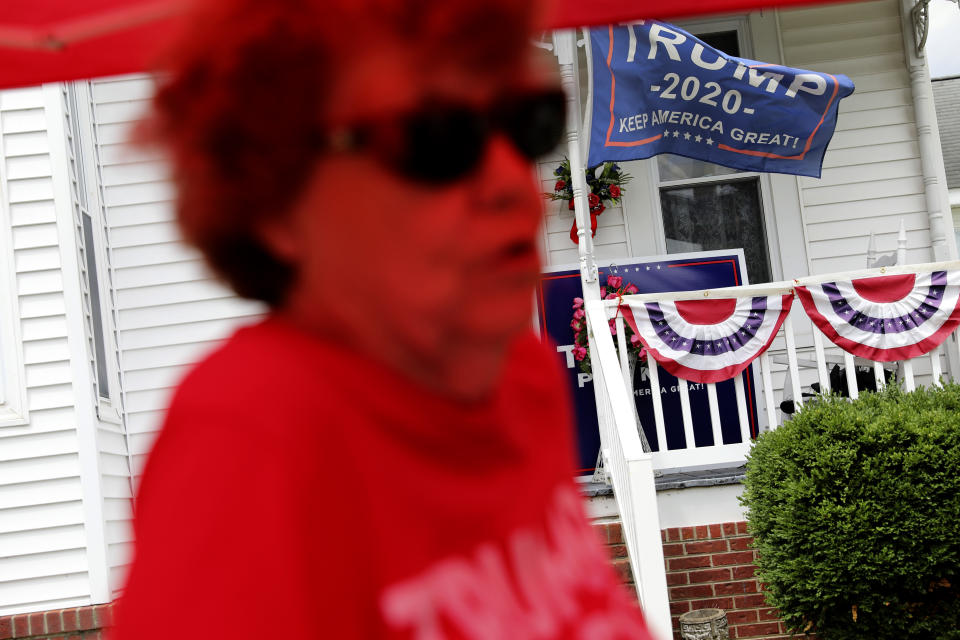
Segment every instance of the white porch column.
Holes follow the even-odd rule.
[[[589,212],[581,136],[581,123],[580,118],[581,108],[578,61],[575,29],[554,32],[554,44],[560,67],[561,83],[567,99],[567,123],[566,132],[575,210],[575,218],[577,225],[579,242],[578,247],[581,276],[585,301],[599,299],[599,286],[591,232]]]
[[[82,295],[80,287],[81,275],[67,152],[66,116],[62,84],[44,84],[43,89],[55,194],[58,238],[67,324],[67,338],[71,354],[71,372],[74,391],[76,428],[81,475],[83,515],[91,604],[109,603],[112,597],[109,581],[109,570],[99,450],[96,431],[97,427],[96,408],[93,393],[94,388],[86,338]]]
[[[932,89],[925,53],[917,54],[911,12],[916,0],[901,0],[900,5],[905,62],[910,75],[923,178],[925,187],[926,206],[929,217],[933,261],[955,260],[958,256],[954,233],[941,146]]]

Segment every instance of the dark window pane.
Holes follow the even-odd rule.
[[[758,180],[751,179],[724,183],[661,189],[661,200],[667,252],[673,253],[722,249],[744,248],[747,271],[751,283],[770,282],[771,275]]]
[[[91,316],[92,320],[98,395],[102,398],[109,399],[109,387],[106,363],[106,355],[103,320],[101,314],[100,293],[93,235],[92,218],[84,211],[81,215],[83,230],[84,248],[90,297]]]
[[[694,35],[708,45],[729,55],[740,57],[740,52],[738,34],[737,30],[724,31],[708,33],[695,33]]]

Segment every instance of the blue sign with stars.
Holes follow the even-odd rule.
[[[574,403],[578,448],[578,475],[592,474],[600,446],[598,420],[592,374],[578,365],[574,353],[574,333],[571,327],[573,298],[583,296],[579,268],[571,267],[553,267],[541,276],[536,289],[537,312],[541,336],[552,344],[564,369]],[[629,258],[619,265],[601,265],[599,270],[600,284],[605,285],[610,275],[622,277],[623,283],[634,284],[640,293],[693,290],[745,285],[742,250],[718,250],[714,251],[645,258]],[[659,372],[660,389],[652,388],[646,366],[641,366],[636,369],[633,391],[639,418],[646,437],[653,450],[659,451],[714,444],[706,384],[692,383],[688,385],[695,443],[687,443],[682,424],[682,411],[677,379],[660,367]],[[734,380],[730,380],[716,384],[724,445],[741,441]],[[749,367],[744,375],[750,433],[756,437],[760,418],[754,395],[757,386]],[[652,393],[660,393],[666,428],[666,443],[657,442]]]
[[[845,76],[797,69],[726,55],[679,28],[648,19],[637,24],[591,29],[594,87],[588,164],[593,167],[603,162],[643,159],[662,153],[671,153],[748,171],[773,172],[819,177],[824,154],[834,132],[839,101],[853,92],[854,84]]]

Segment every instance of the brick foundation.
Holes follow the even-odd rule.
[[[680,640],[678,619],[680,615],[693,609],[714,607],[726,610],[732,640],[771,640],[789,637],[775,610],[767,605],[754,574],[754,552],[750,547],[753,538],[747,534],[745,521],[702,526],[666,529],[661,532],[667,572],[667,581],[676,640]],[[0,640],[18,639],[41,640],[102,640],[104,629],[112,623],[112,604],[106,604],[0,617]],[[633,588],[633,579],[619,521],[594,523],[607,548],[613,564],[625,584]]]
[[[731,638],[764,640],[789,637],[776,609],[768,606],[755,578],[754,553],[750,546],[753,540],[747,533],[747,522],[732,522],[693,527],[671,528],[662,531],[663,547],[667,571],[667,582],[675,632],[679,627],[678,616],[691,610],[703,608],[720,608],[727,612]]]
[[[754,551],[750,548],[753,538],[748,535],[745,521],[701,526],[665,529],[661,532],[675,639],[679,640],[679,616],[691,610],[703,608],[720,608],[726,611],[732,640],[770,640],[795,637],[788,634],[775,609],[768,606],[754,574]],[[597,522],[602,540],[606,542],[613,564],[626,583],[633,585],[633,580],[619,522]]]
[[[619,521],[599,522],[594,523],[600,533],[601,541],[607,545],[608,552],[615,569],[622,579],[623,583],[633,588],[634,582],[625,543],[623,539],[621,525]]]
[[[104,604],[0,617],[0,640],[17,639],[46,640],[102,640],[103,630],[111,625],[113,617],[113,604]]]

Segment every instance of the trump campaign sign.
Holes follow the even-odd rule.
[[[774,172],[819,177],[824,154],[834,131],[839,101],[854,91],[853,83],[845,76],[797,69],[726,55],[679,28],[654,20],[590,30],[594,89],[588,165],[593,167],[603,162],[642,159],[663,153],[671,153],[749,171]]]

